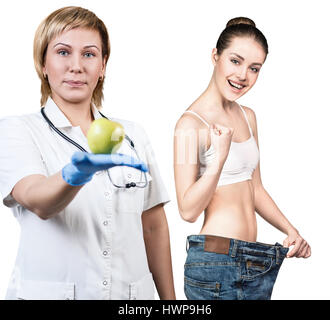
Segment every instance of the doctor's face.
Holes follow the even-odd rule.
[[[105,58],[102,58],[102,42],[98,31],[82,28],[78,28],[65,31],[50,41],[48,45],[45,60],[45,64],[43,69],[44,75],[47,75],[49,84],[52,92],[52,97],[56,96],[70,103],[81,103],[85,101],[91,100],[95,88],[100,78],[104,76],[105,68]]]
[[[235,37],[231,42],[230,46],[222,51],[220,55],[218,55],[215,48],[212,52],[212,59],[214,66],[214,77],[216,85],[221,95],[228,101],[234,101],[249,91],[255,83],[258,77],[261,68],[267,55],[261,45],[252,38],[248,37]]]

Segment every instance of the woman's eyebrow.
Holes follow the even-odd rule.
[[[245,59],[241,56],[236,53],[233,52],[229,53],[237,56],[237,57],[244,61]]]
[[[236,53],[232,52],[233,53],[229,53],[235,55],[236,56],[242,60],[243,62],[245,59],[243,57]],[[250,65],[258,65],[262,66],[262,63],[256,62],[255,62]]]
[[[61,42],[56,44],[52,47],[54,48],[59,45],[67,46],[67,47],[71,48],[71,46],[67,44],[63,43],[62,44]]]
[[[101,50],[95,45],[86,45],[85,47],[84,45],[84,49],[94,47],[95,48],[99,51]]]
[[[52,47],[54,48],[59,45],[61,45],[65,46],[69,48],[73,48],[68,44],[62,43],[61,42],[56,44]],[[101,50],[95,45],[87,45],[83,47],[84,49],[94,47],[99,51]]]

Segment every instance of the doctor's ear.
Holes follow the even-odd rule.
[[[43,78],[46,79],[47,79],[47,74],[45,66],[42,68]]]
[[[218,49],[214,48],[212,50],[211,56],[212,64],[215,66],[219,58],[219,53],[218,55],[217,50]]]

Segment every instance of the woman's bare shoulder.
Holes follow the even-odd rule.
[[[257,122],[256,115],[253,109],[249,107],[245,106],[242,106],[245,112],[254,135],[256,136],[257,134]]]
[[[251,107],[245,106],[242,105],[242,106],[244,110],[247,114],[254,115],[255,117],[255,112],[254,111]]]
[[[198,114],[193,108],[190,107],[185,110],[177,121],[175,129],[200,129],[204,127],[205,126],[201,120],[194,114],[190,112],[185,112],[187,111],[191,111]]]
[[[244,106],[242,105],[243,108],[250,122],[251,121],[252,123],[256,123],[256,115],[254,111],[251,107]]]

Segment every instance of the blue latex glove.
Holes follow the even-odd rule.
[[[106,170],[115,166],[127,166],[135,168],[144,172],[148,171],[148,170],[145,164],[137,159],[123,154],[118,153],[114,154],[93,154],[85,152],[75,152],[71,159],[71,163],[67,164],[62,170],[62,176],[65,181],[69,184],[73,186],[79,186],[89,182],[97,171]]]

